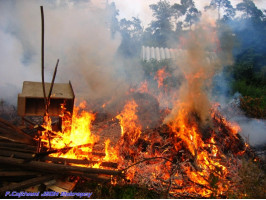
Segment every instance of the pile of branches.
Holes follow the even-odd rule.
[[[191,198],[214,197],[225,198],[228,193],[236,188],[236,183],[240,181],[240,177],[238,175],[238,171],[241,166],[241,158],[245,157],[254,159],[256,155],[243,140],[239,134],[232,133],[232,131],[222,116],[217,112],[213,117],[210,126],[202,128],[198,127],[199,131],[204,131],[205,139],[201,133],[205,146],[197,149],[195,155],[190,152],[186,143],[180,138],[175,136],[172,129],[167,125],[162,125],[156,128],[145,130],[136,143],[132,146],[127,145],[127,134],[121,139],[120,154],[124,159],[122,167],[124,167],[130,182],[148,186],[159,193],[164,193],[166,198]],[[202,152],[207,152],[212,161],[205,161],[209,163],[208,169],[201,165],[202,159],[198,156]],[[222,153],[214,157],[211,153],[215,147],[216,151]],[[216,144],[210,142],[210,135],[212,135]]]

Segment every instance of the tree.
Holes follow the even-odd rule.
[[[169,2],[165,0],[164,1],[160,1],[156,4],[149,5],[153,13],[153,17],[155,17],[155,20],[152,21],[150,25],[150,30],[154,40],[155,40],[156,45],[161,46],[167,46],[167,42],[170,38],[173,31],[172,30],[173,26],[171,22],[172,12],[171,6]]]
[[[110,28],[110,30],[112,38],[114,38],[115,33],[118,31],[119,31],[119,23],[117,17],[119,15],[119,11],[120,10],[116,9],[116,6],[114,2],[110,3],[112,4],[108,4],[106,9],[107,11],[107,18],[109,21],[108,25]]]
[[[126,20],[125,18],[121,20],[120,21],[119,26],[120,24],[120,33],[121,31],[122,35],[127,34],[130,38],[134,38],[138,40],[140,39],[143,31],[143,29],[141,25],[141,20],[139,18],[133,17],[132,16],[132,20]]]
[[[176,21],[177,21],[177,19],[184,15],[185,15],[185,14],[187,10],[186,6],[183,4],[182,5],[183,0],[182,2],[181,0],[181,4],[179,4],[175,3],[172,7],[172,9],[173,15]]]
[[[263,19],[265,17],[262,11],[256,7],[256,6],[253,1],[249,0],[242,0],[244,1],[236,5],[237,10],[243,12],[242,17],[243,19],[247,18],[251,18],[256,20],[259,21]]]
[[[225,21],[231,19],[235,16],[235,10],[231,4],[232,3],[228,0],[211,0],[210,4],[209,6],[205,6],[205,10],[210,9],[217,9],[218,13],[218,20],[219,22],[222,18]],[[222,12],[225,13],[221,19],[221,14]]]
[[[193,0],[181,0],[181,4],[179,4],[175,3],[172,7],[173,11],[173,15],[176,20],[176,26],[180,26],[181,25],[180,21],[177,21],[177,19],[183,16],[185,16],[184,22],[182,22],[182,25],[186,27],[190,27],[190,30],[192,25],[192,24],[198,21],[201,14],[201,13],[195,6],[195,4]]]
[[[121,36],[122,36],[122,40],[121,44],[119,48],[120,53],[125,57],[133,57],[139,55],[140,48],[141,44],[141,41],[143,33],[143,28],[142,28],[140,19],[133,17],[132,16],[132,20],[121,19],[119,24]]]
[[[191,29],[192,24],[198,21],[199,21],[200,15],[201,17],[201,13],[195,6],[195,4],[193,0],[181,0],[181,5],[182,3],[186,6],[187,10],[185,15],[186,15],[185,21],[190,28]]]

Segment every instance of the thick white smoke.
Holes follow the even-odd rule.
[[[123,73],[123,66],[117,65],[114,61],[115,55],[120,43],[120,39],[118,35],[112,39],[109,26],[110,22],[108,18],[107,12],[103,9],[95,7],[90,2],[82,1],[78,3],[73,3],[73,1],[22,1],[1,1],[0,12],[0,56],[1,62],[0,73],[0,98],[10,102],[16,104],[17,93],[21,91],[23,81],[41,81],[41,22],[40,7],[42,4],[44,8],[45,26],[45,81],[50,82],[57,58],[60,60],[56,82],[67,82],[71,79],[76,95],[78,96],[94,98],[113,95],[124,90],[127,86],[120,75]]]

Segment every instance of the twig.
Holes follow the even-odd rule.
[[[172,161],[166,158],[162,157],[150,157],[152,158],[147,158],[137,162],[129,166],[122,170],[124,171],[128,170],[130,168],[143,162],[150,161],[148,160],[162,159],[166,160],[174,164]]]

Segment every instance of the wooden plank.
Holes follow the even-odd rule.
[[[70,192],[70,191],[59,187],[55,185],[52,185],[47,188],[50,189],[56,192],[62,193],[63,192]]]
[[[21,96],[32,98],[43,98],[42,83],[40,82],[24,81],[23,83],[23,87],[22,91]],[[69,83],[54,83],[52,95],[52,98],[63,99],[72,99],[74,98],[71,86]],[[51,83],[49,83],[45,82],[45,90],[48,92],[51,86]],[[48,93],[46,95],[48,98]]]
[[[73,191],[77,183],[77,181],[69,182],[71,181],[63,180],[65,181],[58,179],[57,179],[55,184],[56,186],[69,191]]]
[[[55,175],[45,175],[38,177],[34,178],[18,183],[14,183],[7,186],[6,186],[0,188],[0,193],[2,194],[6,192],[7,191],[12,191],[24,189],[28,187],[36,185],[40,183],[54,179],[57,176]]]

